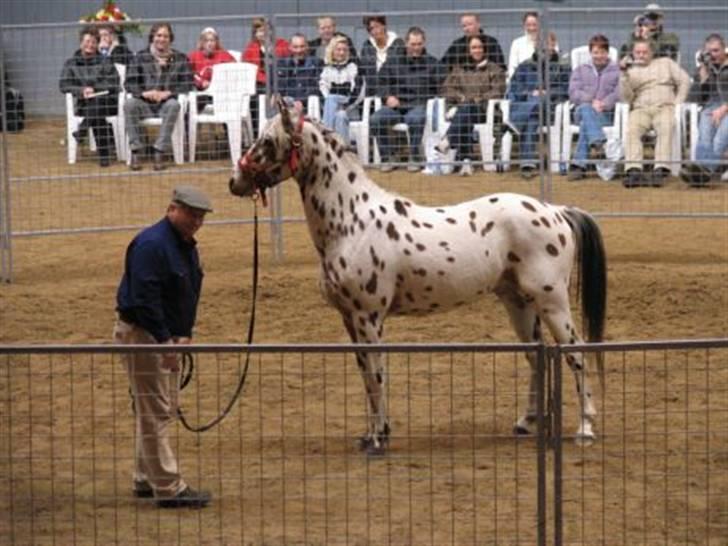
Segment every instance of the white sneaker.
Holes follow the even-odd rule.
[[[460,171],[460,176],[472,176],[473,174],[473,169],[471,163],[469,159],[465,159],[462,164]]]
[[[720,179],[721,181],[728,182],[728,170],[726,170],[722,175]]]
[[[447,137],[443,137],[441,141],[437,144],[435,146],[435,150],[444,155],[447,154],[450,148],[449,139],[448,141]]]

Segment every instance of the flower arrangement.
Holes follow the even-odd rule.
[[[100,10],[82,17],[79,22],[86,23],[97,23],[108,22],[110,23],[132,21],[133,18],[121,10],[114,0],[106,0]],[[127,31],[137,34],[142,34],[142,29],[140,23],[134,23],[130,24],[115,25],[115,29],[118,34]]]

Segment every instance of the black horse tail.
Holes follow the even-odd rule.
[[[607,292],[607,269],[605,248],[599,227],[592,216],[582,210],[574,208],[565,208],[564,213],[576,237],[578,252],[579,278],[579,287],[577,291],[581,299],[581,307],[585,336],[589,342],[595,343],[603,341],[606,318]],[[597,355],[597,363],[602,389],[604,386],[604,375],[603,356],[600,351]]]

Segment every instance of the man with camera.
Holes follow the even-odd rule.
[[[669,163],[671,156],[675,107],[686,100],[690,86],[689,76],[676,62],[667,57],[655,58],[650,41],[642,38],[635,40],[631,57],[624,58],[620,63],[621,72],[619,86],[621,100],[629,104],[631,108],[629,116],[625,146],[626,176],[623,185],[628,188],[640,186],[661,186],[664,179],[670,174]],[[643,154],[642,136],[653,128],[656,134],[655,155],[655,167],[651,179],[645,179],[642,168]]]
[[[620,50],[620,58],[630,55],[636,39],[645,39],[651,42],[654,53],[654,57],[669,57],[677,62],[680,46],[680,41],[678,36],[674,33],[664,32],[664,15],[659,5],[653,3],[647,5],[643,14],[636,16],[634,22],[635,26],[632,34],[627,43],[623,44]]]
[[[719,34],[711,34],[705,40],[703,49],[699,55],[700,64],[690,90],[689,101],[698,103],[702,108],[699,119],[698,132],[698,141],[696,151],[696,162],[688,164],[681,172],[681,178],[693,187],[706,184],[719,167],[719,163],[728,149],[728,57],[725,39]]]

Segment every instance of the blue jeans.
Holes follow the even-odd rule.
[[[579,124],[579,136],[574,157],[574,164],[582,168],[586,167],[589,150],[589,146],[598,142],[606,142],[606,137],[603,130],[604,125],[610,125],[613,123],[614,111],[598,113],[590,104],[582,104],[575,109],[574,116],[575,121]]]
[[[711,116],[712,112],[721,105],[713,104],[709,104],[704,108],[700,114],[698,130],[698,141],[696,149],[696,162],[700,164],[706,162],[703,166],[710,171],[714,171],[718,168],[718,163],[707,163],[710,162],[716,162],[722,159],[724,154],[728,148],[728,115],[723,117],[718,127],[713,126]]]
[[[421,160],[420,148],[426,120],[426,106],[417,106],[407,109],[395,109],[383,106],[373,114],[370,120],[370,124],[372,135],[377,141],[382,161],[390,161],[394,152],[394,140],[391,128],[398,123],[404,122],[408,125],[410,138],[410,159],[414,161]]]
[[[460,161],[464,159],[472,159],[474,142],[473,135],[475,124],[484,123],[486,120],[486,114],[479,104],[462,104],[457,107],[456,113],[452,120],[447,132],[447,137],[451,147],[457,150],[456,159]]]
[[[350,141],[349,132],[349,118],[345,106],[348,101],[347,97],[339,95],[330,95],[325,98],[323,110],[323,120],[324,125],[341,135],[347,143]]]
[[[539,141],[539,131],[540,127],[539,112],[541,101],[538,97],[534,97],[530,96],[526,102],[515,102],[511,103],[509,120],[521,134],[520,135],[519,148],[522,165],[533,165],[537,159],[537,145]],[[548,127],[548,118],[544,114],[544,122]]]

